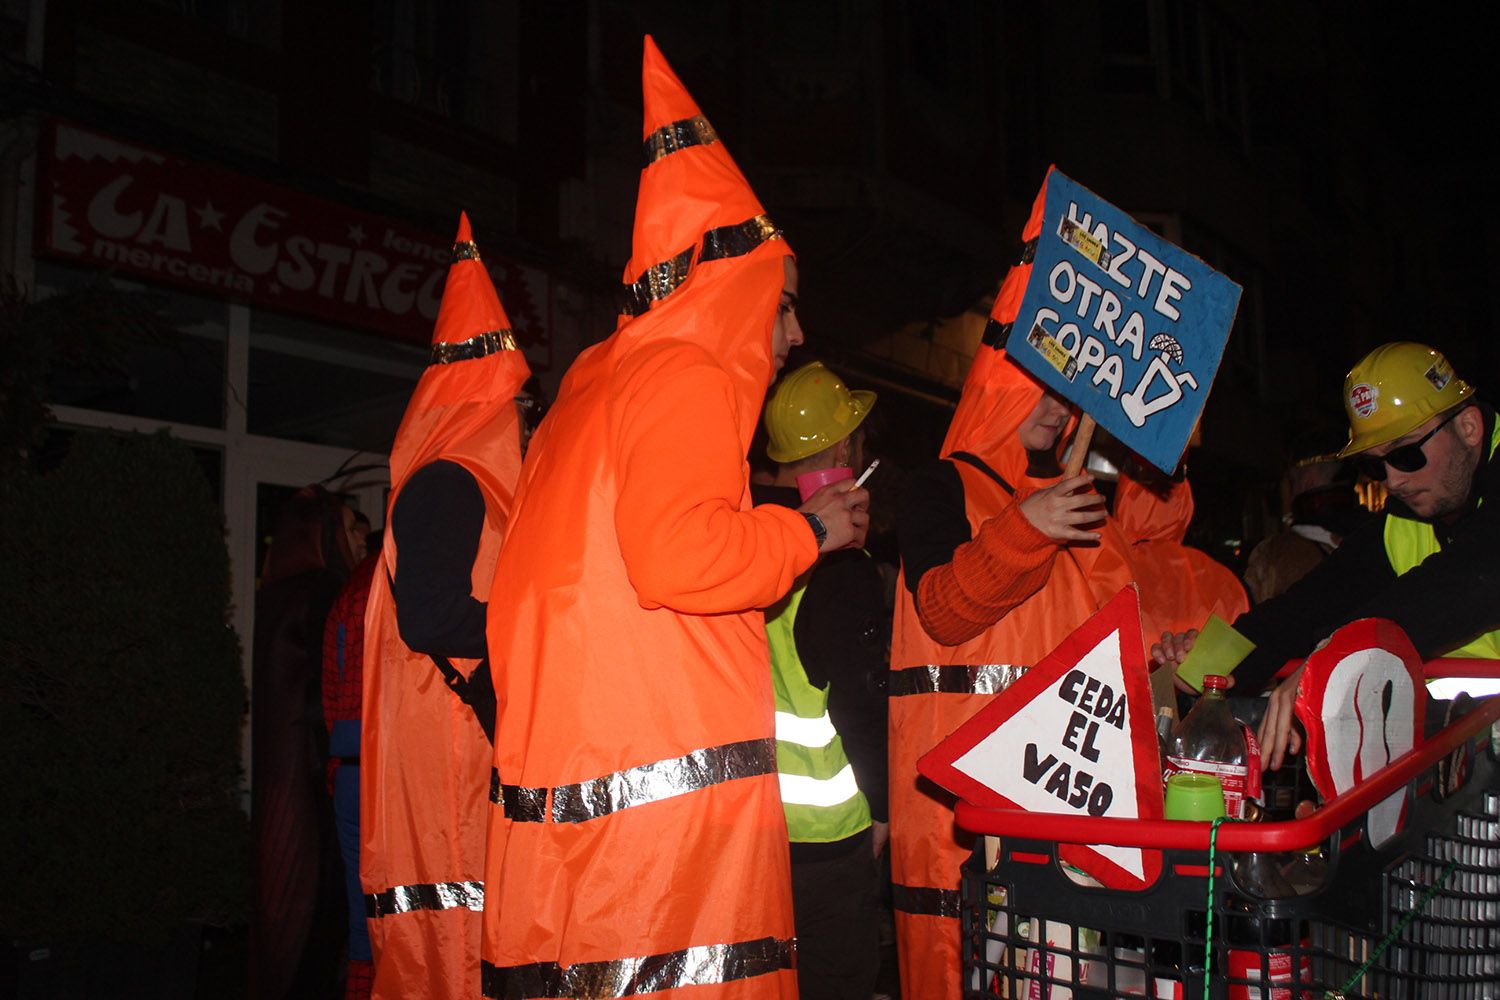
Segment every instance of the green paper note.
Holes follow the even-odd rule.
[[[1178,669],[1178,675],[1195,690],[1201,692],[1203,676],[1213,674],[1227,676],[1256,648],[1254,644],[1215,614],[1211,614],[1201,630],[1191,650]]]

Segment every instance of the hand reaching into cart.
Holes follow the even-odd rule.
[[[1270,771],[1281,767],[1286,754],[1301,752],[1302,738],[1294,723],[1294,706],[1298,685],[1305,667],[1305,663],[1279,683],[1269,696],[1265,713],[1261,721],[1257,737],[1261,747],[1262,765]]]
[[[1294,706],[1301,678],[1306,666],[1305,660],[1290,674],[1281,680],[1269,696],[1267,708],[1257,736],[1262,748],[1262,761],[1269,770],[1280,767],[1286,754],[1300,752],[1303,744],[1302,735],[1295,725]],[[1313,649],[1314,654],[1329,644],[1331,636],[1320,641]]]

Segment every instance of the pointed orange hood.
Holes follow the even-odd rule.
[[[626,300],[616,334],[599,349],[616,364],[643,363],[651,348],[686,343],[700,348],[733,378],[746,449],[773,372],[772,329],[784,280],[784,259],[792,253],[720,139],[649,36],[645,40],[643,67],[644,125],[643,166],[636,209],[631,260],[625,268]],[[579,364],[581,378],[592,366]]]
[[[1148,542],[1169,542],[1179,544],[1184,540],[1195,509],[1191,488],[1186,479],[1173,483],[1163,492],[1155,491],[1127,476],[1122,476],[1116,488],[1114,514],[1126,539],[1133,544]]]
[[[497,495],[509,498],[513,494],[521,462],[519,416],[512,400],[531,373],[470,232],[467,214],[461,216],[433,339],[432,360],[417,384],[393,444],[390,461],[393,497],[413,471],[440,457],[459,462],[476,476],[488,478]]]
[[[665,264],[696,247],[708,232],[728,226],[738,226],[765,214],[763,207],[708,120],[673,71],[651,37],[645,37],[642,76],[644,112],[643,127],[643,163],[632,240],[632,255],[623,275],[627,285],[637,282],[648,269]],[[668,290],[670,279],[663,268],[667,281],[658,284],[657,292]]]
[[[961,450],[977,456],[1017,488],[1039,485],[1046,481],[1027,476],[1028,458],[1016,433],[1043,396],[1043,385],[1009,359],[1004,349],[991,345],[992,333],[1007,333],[1015,320],[1032,270],[1030,251],[1023,251],[1022,259],[1008,271],[991,312],[991,322],[969,372],[941,451],[944,457]],[[1047,189],[1044,182],[1022,234],[1023,246],[1030,248],[1040,233]],[[1059,439],[1059,447],[1069,437],[1076,420],[1076,415]]]

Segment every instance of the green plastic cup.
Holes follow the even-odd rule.
[[[1211,821],[1226,814],[1226,805],[1222,785],[1216,776],[1194,772],[1176,772],[1168,778],[1165,791],[1164,808],[1165,818],[1175,820]]]

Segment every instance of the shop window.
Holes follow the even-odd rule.
[[[231,36],[253,42],[273,49],[279,47],[281,30],[281,0],[148,0],[155,6],[169,9],[202,22]]]
[[[370,87],[374,92],[496,137],[514,141],[516,132],[517,86],[515,39],[517,32],[513,7],[490,0],[377,0],[371,6],[373,44]]]
[[[46,319],[53,357],[48,383],[48,400],[53,404],[207,427],[225,427],[225,367],[228,305],[223,301],[178,292],[152,289],[86,269],[37,262],[35,297],[52,303]]]
[[[1248,143],[1245,53],[1236,27],[1227,16],[1200,0],[1113,0],[1100,6],[1100,30],[1105,69],[1100,86],[1110,94],[1161,95],[1193,109],[1210,124],[1231,136],[1242,147]]]
[[[428,357],[428,349],[258,310],[251,314],[247,430],[255,434],[383,454],[388,452],[408,400]]]
[[[1104,89],[1113,94],[1153,95],[1158,89],[1156,62],[1153,40],[1151,9],[1148,0],[1117,0],[1101,5],[1101,37],[1105,71],[1103,78]]]

